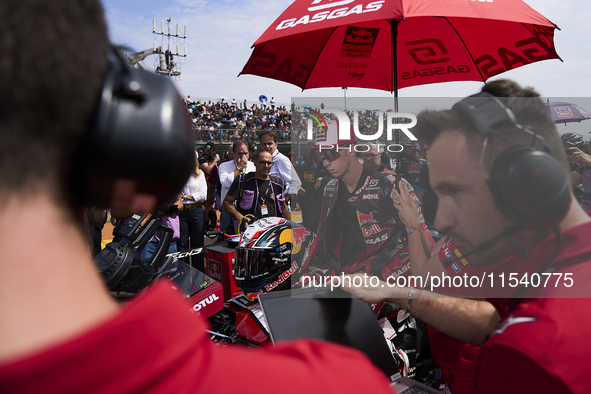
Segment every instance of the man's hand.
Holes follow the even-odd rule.
[[[583,165],[589,167],[591,167],[591,156],[588,155],[584,152],[575,147],[572,147],[568,149],[571,152],[570,157],[570,164],[572,165],[576,164]]]
[[[248,163],[248,155],[243,155],[239,157],[238,158],[235,163],[236,163],[236,168],[241,172],[245,169]]]
[[[321,184],[321,182],[323,178],[322,177],[318,177],[320,178],[317,178],[315,185],[315,188],[319,188]]]
[[[398,211],[400,220],[401,220],[406,228],[410,226],[419,227],[419,212],[417,207],[413,198],[411,198],[409,190],[401,180],[399,183],[400,193],[393,187],[392,192],[393,205]]]
[[[345,275],[345,280],[340,285],[342,289],[356,296],[366,302],[373,304],[383,302],[389,302],[395,304],[401,308],[405,306],[404,302],[408,296],[409,289],[400,287],[394,285],[390,286],[386,284],[386,282],[380,280],[377,284],[377,286],[371,286],[368,274],[357,273],[352,275]],[[348,286],[356,283],[361,283],[361,286]],[[355,281],[355,277],[360,277],[361,280],[357,279]],[[375,279],[373,282],[375,285]]]

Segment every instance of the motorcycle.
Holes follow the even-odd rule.
[[[158,216],[149,214],[141,216],[134,215],[127,226],[117,231],[118,241],[109,244],[94,258],[114,296],[121,300],[129,299],[159,278],[168,278],[174,286],[183,292],[191,309],[209,321],[211,326],[211,340],[223,346],[231,344],[252,347],[261,347],[271,343],[268,326],[256,297],[266,287],[276,292],[290,288],[295,259],[307,258],[316,236],[303,227],[280,218],[267,218],[250,225],[240,237],[210,230],[206,235],[212,238],[222,234],[227,240],[213,244],[237,248],[232,278],[242,289],[242,294],[231,297],[224,291],[219,273],[211,270],[215,266],[206,261],[206,273],[201,272],[179,260],[189,255],[203,253],[201,248],[190,251],[165,254],[170,241],[172,231],[163,226]],[[384,331],[393,356],[397,363],[401,374],[429,384],[434,382],[434,368],[426,336],[425,325],[389,304],[379,304],[372,307]],[[274,273],[265,282],[253,283],[244,272],[253,264],[284,258],[293,263],[286,270]],[[139,254],[140,250],[157,231],[162,235],[155,253],[148,259],[140,261]],[[277,251],[268,256],[254,251],[257,243],[276,247]],[[279,242],[282,231],[290,231],[290,237]],[[298,264],[297,269],[307,268],[307,264]],[[400,264],[408,264],[404,259]],[[402,274],[409,275],[409,271]]]

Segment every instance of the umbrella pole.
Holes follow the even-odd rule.
[[[395,112],[398,112],[398,83],[397,60],[397,45],[398,25],[401,20],[388,19],[388,21],[391,27],[391,66],[391,93],[394,92],[394,108]]]
[[[391,27],[391,94],[393,91],[394,109],[395,113],[398,113],[398,83],[397,60],[397,45],[398,25],[401,20],[399,19],[389,19],[388,21]],[[399,159],[399,152],[395,153],[396,170],[398,169],[400,164]],[[396,144],[400,144],[400,130],[396,130]],[[396,123],[398,120],[396,118]]]

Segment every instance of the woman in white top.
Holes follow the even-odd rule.
[[[183,210],[179,213],[180,223],[180,241],[179,250],[184,251],[205,246],[204,244],[205,215],[203,205],[206,199],[207,193],[207,186],[204,173],[199,167],[197,156],[195,159],[195,170],[184,187],[181,192],[183,203]],[[203,272],[205,272],[205,268],[203,254],[192,256],[193,266]],[[185,258],[186,262],[188,263],[188,258]],[[189,246],[189,238],[190,240],[190,249]]]

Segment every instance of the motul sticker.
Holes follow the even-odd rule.
[[[362,200],[379,200],[379,194],[375,193],[377,194],[366,194],[362,196]]]
[[[212,295],[204,299],[198,303],[193,306],[193,311],[198,312],[203,308],[217,300],[219,300],[219,298],[216,294],[212,294]]]

